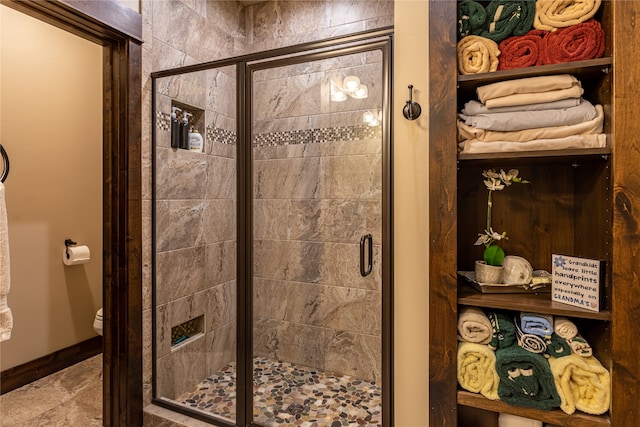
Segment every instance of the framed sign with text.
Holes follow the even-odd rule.
[[[552,285],[551,290],[552,300],[562,303],[582,308],[593,311],[600,311],[601,303],[601,290],[603,286],[605,274],[605,261],[567,256],[563,255],[552,254]]]

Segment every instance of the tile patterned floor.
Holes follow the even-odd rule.
[[[0,427],[67,427],[71,426],[98,427],[102,426],[102,355],[98,355],[0,396]]]
[[[254,399],[255,403],[254,420],[262,425],[272,426],[338,427],[343,426],[382,426],[381,401],[381,388],[373,382],[360,380],[352,377],[294,365],[290,363],[272,361],[265,358],[255,358],[254,363]],[[195,391],[181,396],[176,400],[187,406],[231,420],[235,420],[235,366],[230,364],[198,385]]]

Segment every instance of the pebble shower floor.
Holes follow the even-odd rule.
[[[345,375],[336,374],[283,362],[257,357],[254,361],[254,421],[260,424],[271,426],[337,427],[344,426],[382,426],[381,388],[373,382],[361,380]],[[177,399],[178,403],[230,420],[234,420],[236,395],[235,380],[235,364],[232,363],[200,383],[194,392],[184,394]]]

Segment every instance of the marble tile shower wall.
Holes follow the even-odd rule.
[[[233,67],[217,69],[158,79],[156,105],[156,244],[156,346],[158,395],[173,399],[192,388],[205,378],[235,359],[236,296],[236,210],[235,71]],[[170,148],[170,128],[169,117],[173,99],[205,112],[199,124],[206,137],[204,154]],[[176,346],[171,343],[171,329],[183,323],[200,317],[204,318],[201,333]]]
[[[150,76],[152,72],[284,46],[393,25],[393,0],[330,0],[292,1],[274,0],[246,7],[235,1],[221,0],[141,0],[144,38],[142,63],[143,71],[142,91],[143,119],[143,288],[143,383],[145,404],[151,403],[152,393],[152,343],[151,332],[152,312],[151,283],[152,231],[150,222],[152,209],[151,173],[152,96]],[[208,140],[217,138],[220,142],[232,138],[227,129],[234,129],[233,115],[218,114],[218,116],[207,114],[205,131]],[[181,153],[194,168],[190,170],[186,167],[179,171],[185,181],[212,165],[216,154],[208,151],[206,164],[193,159],[194,153]],[[189,317],[186,313],[198,311],[203,300],[182,296],[176,300],[174,313],[175,319]],[[197,271],[203,267],[184,257],[180,261],[186,264],[168,270],[189,272],[191,265]],[[174,216],[184,217],[177,214],[180,204],[185,209],[192,199],[176,199],[175,203],[165,199],[165,205],[174,205]],[[229,146],[219,147],[220,164],[230,158]],[[219,212],[229,212],[228,201],[203,198],[203,208],[208,203],[228,203]],[[168,83],[164,92],[165,103],[175,94],[170,92],[174,86]],[[202,249],[193,252],[199,261],[203,259]],[[175,176],[164,184],[171,186],[179,179]],[[219,232],[209,229],[201,235],[215,235]],[[182,377],[185,372],[174,372],[173,379]],[[180,92],[186,95],[189,91],[183,88]],[[190,104],[201,105],[194,101],[185,101]],[[166,349],[166,342],[158,347]],[[218,226],[208,222],[213,229]],[[204,250],[204,262],[208,253]],[[162,315],[170,316],[169,310]],[[163,107],[161,113],[169,111]],[[203,238],[205,242],[212,237]]]
[[[350,375],[363,379],[380,381],[381,367],[381,189],[380,138],[255,148],[254,233],[254,351],[257,355]],[[370,231],[375,239],[373,274],[364,278],[359,273],[359,238]]]
[[[338,57],[254,72],[253,115],[253,131],[260,139],[263,134],[305,129],[331,129],[363,125],[362,115],[364,111],[378,111],[382,106],[381,62],[383,57],[379,51]],[[350,98],[342,102],[331,102],[331,81],[340,82],[347,75],[356,75],[368,88],[368,97],[364,99]]]
[[[362,119],[363,111],[381,108],[381,54],[373,52],[277,68],[254,73],[254,188],[254,355],[355,376],[362,379],[381,381],[381,276],[380,265],[381,221],[381,128],[364,125]],[[369,97],[361,100],[351,98],[339,103],[330,101],[330,79],[354,74],[370,88]],[[361,236],[372,232],[376,244],[375,273],[363,279],[359,272],[359,243]]]
[[[394,0],[273,0],[260,3],[247,8],[246,43],[247,50],[252,52],[270,49],[275,47],[288,46],[305,42],[321,40],[334,36],[350,34],[371,29],[393,26]]]

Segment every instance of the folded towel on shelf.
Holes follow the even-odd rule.
[[[478,2],[471,0],[463,0],[458,2],[457,7],[458,29],[458,38],[461,39],[469,35],[477,35],[481,32],[485,22],[486,16],[485,8]]]
[[[610,374],[595,357],[582,357],[574,355],[560,358],[549,358],[549,363],[556,387],[561,400],[560,408],[568,414],[573,414],[576,409],[589,414],[598,415],[602,414],[609,410],[610,404]]]
[[[572,354],[572,349],[570,345],[566,339],[561,337],[554,332],[550,336],[546,338],[546,354],[557,358],[562,357],[568,356]]]
[[[518,94],[528,94],[545,93],[565,89],[571,89],[575,87],[581,87],[580,80],[569,74],[561,74],[557,75],[541,76],[509,80],[507,80],[480,86],[476,90],[478,96],[478,100],[486,104],[488,100],[495,99]],[[524,102],[521,104],[527,104],[531,102]],[[565,97],[556,99],[564,99]]]
[[[594,119],[573,125],[568,125],[527,129],[515,131],[495,131],[480,129],[466,125],[463,121],[459,120],[457,122],[459,142],[473,139],[487,142],[500,141],[510,141],[523,142],[544,139],[560,138],[575,135],[593,134],[602,133],[604,120],[604,113],[601,105],[595,105],[597,115]]]
[[[5,185],[0,181],[0,342],[10,340],[13,327],[13,317],[12,312],[7,303],[7,299],[10,289],[10,260],[7,216],[5,200]]]
[[[542,30],[531,30],[524,35],[520,36],[512,36],[507,38],[499,43],[499,48],[500,52],[498,70],[507,70],[542,65],[542,58],[541,54],[543,37],[548,33]]]
[[[457,328],[458,330],[458,339],[462,341],[483,344],[487,344],[491,341],[493,333],[493,328],[486,314],[480,309],[476,307],[463,307],[459,312]]]
[[[553,31],[559,28],[567,27],[584,22],[593,17],[601,5],[601,0],[537,0],[533,26],[537,29]]]
[[[553,315],[525,312],[520,312],[520,327],[523,333],[528,334],[534,334],[543,337],[550,336],[553,332]]]
[[[555,64],[599,58],[603,56],[605,47],[605,37],[603,29],[600,23],[593,18],[587,21],[570,27],[562,28],[548,34],[542,41],[542,47],[540,55],[543,64]]]
[[[578,329],[574,322],[565,317],[561,316],[554,316],[554,332],[561,337],[566,339],[570,339],[574,337],[578,334]]]
[[[534,103],[538,103],[554,101],[569,98],[580,98],[585,91],[579,86],[575,86],[570,88],[547,91],[548,92],[530,93],[519,93],[487,100],[484,104],[489,108],[493,108],[509,106],[524,105]]]
[[[529,151],[555,150],[566,149],[601,148],[606,147],[606,134],[598,133],[600,134],[573,135],[561,138],[549,139],[541,139],[523,142],[515,141],[497,141],[487,142],[474,139],[465,140],[459,143],[459,149],[461,153],[475,154],[480,153],[491,153],[506,152]]]
[[[560,406],[560,400],[547,359],[542,355],[530,352],[516,345],[502,349],[496,350],[496,370],[500,379],[498,387],[498,395],[501,400],[512,405],[530,407],[547,410]]]
[[[501,107],[495,108],[488,108],[483,104],[476,100],[470,100],[465,103],[461,113],[467,115],[491,114],[496,113],[548,110],[559,109],[564,109],[574,107],[580,104],[583,98],[568,98],[550,102]]]
[[[486,7],[486,19],[483,30],[479,35],[490,39],[496,42],[500,42],[510,36],[521,36],[527,33],[532,27],[536,12],[535,2],[528,0],[492,0]]]
[[[579,356],[584,357],[588,357],[592,356],[592,348],[588,343],[582,336],[578,334],[572,338],[566,340],[574,353]]]
[[[511,346],[516,342],[516,328],[512,319],[506,314],[492,312],[487,314],[488,317],[493,329],[493,333],[492,338],[488,345],[493,350],[500,348],[503,348]]]
[[[500,54],[497,43],[489,39],[474,35],[470,35],[460,40],[457,44],[457,61],[458,69],[461,74],[474,74],[492,72],[497,70],[498,66],[498,55]]]
[[[515,131],[527,129],[568,125],[572,125],[591,120],[597,117],[597,112],[595,107],[590,102],[583,99],[579,105],[564,109],[557,109],[533,111],[523,111],[504,113],[499,113],[479,114],[470,116],[463,114],[458,115],[467,125],[480,129],[499,131]]]
[[[465,342],[460,342],[458,346],[457,359],[457,377],[459,385],[466,390],[476,393],[480,393],[485,397],[492,400],[498,400],[498,387],[499,379],[495,367],[495,353],[487,345]]]

